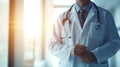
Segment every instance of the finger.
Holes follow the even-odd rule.
[[[88,63],[90,61],[86,58],[82,58],[82,61],[86,63]]]
[[[88,63],[92,63],[88,58],[84,58],[83,61],[83,62]]]
[[[84,45],[76,44],[77,47],[81,48],[85,48],[85,46]]]
[[[86,47],[81,45],[79,45],[78,48],[82,49],[86,49]]]

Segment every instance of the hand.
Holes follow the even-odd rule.
[[[92,52],[90,51],[88,51],[85,53],[81,56],[80,56],[83,62],[89,63],[93,63],[96,59],[96,58]]]
[[[86,47],[82,45],[76,44],[72,50],[71,55],[76,56],[76,55],[79,56],[83,55],[86,51]]]

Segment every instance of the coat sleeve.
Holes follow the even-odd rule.
[[[107,14],[106,19],[108,24],[107,25],[107,30],[106,37],[107,35],[105,43],[101,46],[97,48],[92,51],[93,53],[96,57],[98,63],[100,63],[104,61],[108,60],[108,58],[109,58],[116,54],[117,50],[118,51],[120,47],[120,39],[116,28],[114,20],[110,12],[107,12]]]
[[[62,60],[69,61],[70,54],[72,49],[72,47],[67,44],[63,44],[62,42],[61,35],[61,20],[62,19],[58,18],[56,23],[54,24],[52,37],[50,38],[49,42],[49,46],[48,46],[51,53],[56,56],[60,59]]]

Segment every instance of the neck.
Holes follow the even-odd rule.
[[[77,1],[76,3],[82,8],[88,4],[89,2],[90,4],[90,0],[85,0],[81,1]]]

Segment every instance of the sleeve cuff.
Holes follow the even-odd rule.
[[[103,62],[102,61],[102,60],[99,55],[99,51],[98,48],[92,51],[92,52],[96,58],[96,62],[99,63]]]

